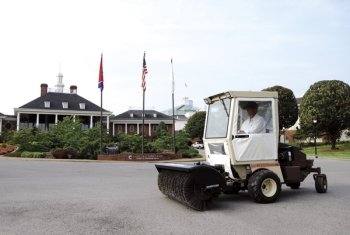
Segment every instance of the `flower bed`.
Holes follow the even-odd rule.
[[[0,155],[1,155],[12,152],[13,151],[16,149],[16,146],[9,145],[3,144],[2,144],[0,146]]]

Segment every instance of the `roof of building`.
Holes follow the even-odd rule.
[[[22,109],[34,109],[57,110],[76,110],[83,111],[81,110],[88,111],[100,111],[100,107],[99,106],[80,96],[75,93],[64,93],[48,92],[48,93],[20,107]],[[45,101],[49,101],[50,102],[50,106],[49,108],[45,108]],[[63,108],[62,102],[68,102],[68,108]],[[80,106],[81,102],[85,104],[85,109],[81,109]],[[108,110],[103,109],[104,113]]]
[[[185,115],[187,113],[191,113],[196,112],[200,109],[191,105],[179,105],[174,107],[174,111],[175,115]],[[169,115],[171,115],[173,111],[171,110],[173,109],[168,109],[162,112]]]
[[[115,116],[115,117],[110,120],[141,120],[142,118],[142,110],[129,110],[125,112]],[[150,120],[150,119],[159,120],[172,120],[172,117],[162,113],[155,110],[145,110],[145,119]]]

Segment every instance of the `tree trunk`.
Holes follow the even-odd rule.
[[[331,145],[331,149],[334,150],[336,149],[336,140],[337,140],[336,136],[330,136]]]

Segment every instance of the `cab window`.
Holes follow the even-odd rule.
[[[266,101],[242,100],[238,102],[238,114],[237,123],[236,127],[237,127],[236,133],[241,134],[251,134],[270,133],[274,132],[272,117],[272,101]]]

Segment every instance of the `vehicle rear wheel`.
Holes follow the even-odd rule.
[[[249,195],[253,198],[255,202],[262,203],[269,203],[273,202],[277,200],[281,191],[281,185],[279,177],[276,174],[269,170],[262,170],[255,173],[249,178],[248,185],[248,189]]]
[[[319,174],[314,176],[315,182],[315,187],[317,192],[320,193],[326,193],[328,188],[327,178],[326,175],[322,174]]]

